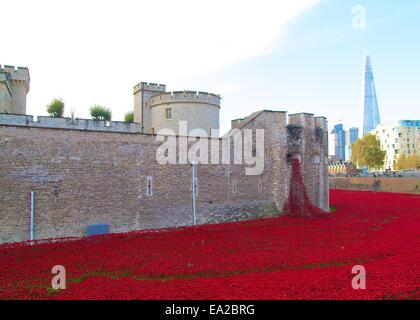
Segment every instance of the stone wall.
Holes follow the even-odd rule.
[[[376,178],[366,177],[368,178],[360,177],[349,178],[343,177],[330,177],[330,185],[331,189],[354,190],[360,190],[382,192],[409,193],[413,193],[420,194],[420,178],[408,178],[386,177]]]
[[[181,103],[163,104],[158,104],[151,107],[151,127],[156,134],[159,130],[166,129],[172,130],[175,134],[179,134],[179,125],[180,121],[184,121],[187,123],[188,131],[195,129],[200,129],[201,133],[200,136],[209,136],[217,130],[219,130],[219,106],[198,102],[179,102]],[[166,109],[171,107],[172,119],[166,119]],[[218,133],[216,137],[220,137]]]
[[[131,133],[141,133],[141,126],[137,123],[130,123],[115,121],[111,121],[111,122],[87,119],[57,118],[42,116],[37,116],[36,121],[32,115],[21,115],[0,113],[0,125],[7,125],[31,127],[44,128],[51,128],[77,130],[98,131],[110,132]]]
[[[39,239],[56,237],[85,236],[87,226],[93,224],[110,224],[110,232],[125,232],[133,230],[192,225],[191,180],[191,164],[160,165],[156,160],[156,151],[160,144],[155,135],[37,127],[20,124],[0,125],[0,242],[23,241],[29,239],[30,213],[30,191],[35,192],[35,238]],[[256,176],[245,176],[246,165],[223,164],[197,165],[198,188],[197,203],[197,220],[199,224],[241,220],[278,215],[288,196],[290,169],[286,159],[289,151],[287,135],[287,117],[286,113],[263,111],[243,121],[242,129],[264,129],[265,139],[264,173]],[[326,207],[325,200],[318,196],[326,190],[314,190],[322,184],[313,181],[324,181],[328,176],[319,176],[320,170],[315,166],[308,166],[305,173],[305,181],[309,187],[309,194],[316,205]],[[305,159],[311,159],[315,151],[315,123],[310,122],[306,129],[309,143],[300,149]],[[153,193],[150,197],[147,193],[147,177],[152,177]],[[212,139],[211,142],[221,145],[223,139]],[[328,183],[324,182],[323,187],[328,189]],[[175,137],[178,141],[186,137]],[[325,148],[319,143],[317,148]]]

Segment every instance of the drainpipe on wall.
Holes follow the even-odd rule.
[[[196,191],[195,193],[196,188],[195,167],[195,163],[192,163],[192,202],[193,220],[193,224],[195,227],[196,223]]]
[[[30,241],[33,241],[34,239],[34,233],[35,225],[34,218],[35,200],[35,194],[32,190],[31,195],[31,208],[30,225]]]
[[[142,82],[141,85],[141,133],[144,133],[144,86]]]

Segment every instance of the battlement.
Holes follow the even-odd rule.
[[[322,117],[314,117],[314,115],[309,113],[300,113],[296,114],[290,114],[288,117],[288,123],[287,127],[294,131],[298,130],[292,128],[299,128],[313,131],[328,132],[328,123],[326,118],[321,116]]]
[[[169,93],[161,94],[151,97],[149,101],[149,106],[151,107],[163,104],[178,103],[202,103],[214,105],[220,108],[221,96],[211,93],[199,91],[175,91]]]
[[[28,68],[22,67],[17,67],[9,65],[4,65],[3,67],[0,65],[0,112],[5,112],[13,114],[26,114],[26,97],[30,89],[30,77]]]
[[[10,74],[11,80],[14,81],[25,81],[29,86],[30,77],[29,73],[29,69],[25,67],[17,67],[9,65],[4,65],[3,68],[0,64],[0,74]],[[1,77],[0,80],[2,80]]]
[[[301,126],[305,128],[311,128],[315,129],[315,119],[314,114],[306,113],[299,113],[295,114],[289,114],[288,119],[288,124],[291,126]]]
[[[324,131],[328,131],[328,122],[326,118],[324,117],[315,117],[315,127],[318,129],[322,129]]]
[[[134,85],[133,92],[134,94],[141,90],[145,91],[162,92],[166,92],[166,85],[162,84],[150,83],[144,82],[140,82],[140,83],[135,86]]]
[[[305,144],[311,144],[315,153],[324,153],[328,154],[328,123],[326,117],[314,117],[314,115],[309,113],[300,113],[296,114],[290,114],[288,118],[288,123],[287,128],[288,138],[289,154],[301,154]]]
[[[89,119],[56,118],[45,116],[38,116],[35,121],[33,115],[28,115],[8,114],[0,113],[0,125],[13,126],[20,126],[42,128],[65,129],[73,130],[96,131],[124,133],[141,133],[141,125],[136,123],[130,123],[115,121],[108,122],[106,121],[100,121]]]
[[[9,83],[11,80],[11,74],[8,72],[0,71],[0,82],[5,82]]]

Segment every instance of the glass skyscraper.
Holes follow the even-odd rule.
[[[332,132],[333,136],[334,150],[335,161],[344,161],[345,159],[345,154],[346,134],[344,128],[342,124],[339,124],[334,126],[334,128]]]
[[[359,129],[357,128],[349,128],[346,132],[346,139],[345,137],[346,142],[346,146],[345,150],[346,156],[346,161],[350,161],[351,159],[351,147],[357,140],[359,136]]]
[[[363,128],[362,132],[363,136],[374,130],[380,123],[380,117],[378,104],[372,68],[370,56],[366,56],[364,66],[363,91]]]

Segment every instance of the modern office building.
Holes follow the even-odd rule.
[[[378,104],[373,74],[370,56],[366,56],[364,64],[363,90],[363,117],[362,136],[364,136],[375,129],[381,123]]]
[[[334,155],[334,160],[337,161],[344,161],[345,159],[345,151],[346,139],[343,124],[339,124],[334,126],[334,128],[332,132],[333,137]]]
[[[376,135],[380,141],[382,150],[386,151],[384,170],[385,169],[395,170],[395,166],[400,156],[403,155],[409,156],[413,154],[420,154],[420,120],[402,120],[385,124],[381,124],[373,131],[371,133]]]
[[[355,127],[351,128],[349,128],[345,133],[345,159],[346,161],[350,161],[351,159],[351,147],[357,140],[359,136],[359,129]]]

